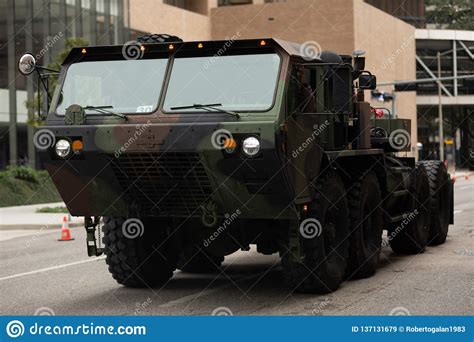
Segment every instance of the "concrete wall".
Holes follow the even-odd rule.
[[[254,5],[247,5],[220,7],[211,9],[211,35],[213,39],[221,39],[232,36],[239,31],[242,38],[274,37],[297,42],[315,41],[325,50],[333,50],[343,53],[351,53],[353,49],[354,33],[353,2],[345,0],[321,0],[316,2],[307,0],[299,0],[282,3],[274,3]]]
[[[130,24],[131,28],[145,32],[160,33],[167,33],[179,36],[185,40],[205,40],[210,39],[210,29],[211,23],[207,15],[197,13],[169,5],[163,4],[162,1],[154,0],[134,0],[130,2]],[[198,9],[204,11],[203,7]]]

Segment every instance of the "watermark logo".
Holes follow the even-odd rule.
[[[134,239],[143,235],[144,231],[144,225],[142,221],[136,218],[130,218],[125,221],[122,225],[122,232],[125,237],[129,239]]]
[[[233,314],[231,310],[227,307],[218,307],[212,311],[212,316],[233,316]]]
[[[307,218],[301,222],[299,229],[300,233],[304,238],[309,239],[315,238],[320,236],[322,232],[322,226],[319,220],[318,220],[314,218]]]
[[[55,316],[55,314],[53,310],[51,308],[47,307],[40,307],[34,312],[34,316]]]
[[[227,141],[229,141],[233,139],[231,132],[225,129],[219,129],[215,131],[214,131],[211,137],[211,143],[213,147],[219,150],[226,148]]]
[[[122,48],[122,54],[125,59],[130,60],[137,60],[142,58],[143,57],[145,48],[142,44],[136,41],[132,40],[125,43]]]
[[[392,309],[389,314],[391,316],[410,316],[411,314],[409,310],[405,307],[397,307],[393,309]]]
[[[300,47],[299,51],[303,58],[304,59],[308,61],[316,59],[318,59],[320,56],[322,49],[319,43],[315,41],[305,41]]]
[[[411,139],[410,135],[408,131],[404,129],[396,129],[390,133],[389,139],[389,143],[392,148],[396,150],[400,150],[404,149],[410,145],[411,143]]]
[[[13,320],[8,323],[6,327],[6,332],[8,336],[12,338],[16,338],[23,335],[25,330],[23,323],[17,320]]]
[[[54,146],[55,142],[56,139],[54,134],[51,130],[47,129],[41,129],[34,133],[33,140],[34,146],[39,150],[45,150],[53,146]]]

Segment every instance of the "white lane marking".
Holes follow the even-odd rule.
[[[458,190],[462,190],[467,189],[474,188],[474,185],[469,185],[465,186],[462,186],[456,189]]]
[[[464,211],[462,210],[455,210],[453,214],[455,215],[460,213]]]
[[[194,300],[201,297],[207,296],[214,293],[218,292],[233,285],[233,283],[229,283],[213,288],[206,289],[200,292],[178,298],[179,299],[169,301],[158,306],[160,308],[167,308],[186,303]],[[259,275],[254,275],[238,279],[234,279],[233,278],[234,282],[241,281],[247,281],[256,278],[261,275],[257,274]],[[227,279],[226,277],[222,277],[222,279]]]
[[[32,271],[12,275],[1,278],[0,277],[0,281],[26,276],[30,275],[49,271],[63,268],[80,264],[96,261],[105,259],[105,256],[101,257],[99,257],[95,258],[82,260],[66,264],[49,267]]]

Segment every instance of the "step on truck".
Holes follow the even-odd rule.
[[[219,41],[184,42],[177,37],[166,35],[149,35],[120,46],[89,46],[73,48],[58,71],[55,91],[45,89],[38,101],[43,122],[34,135],[40,158],[72,215],[84,217],[89,257],[105,253],[109,271],[119,284],[132,287],[151,287],[164,285],[177,269],[186,272],[217,272],[226,256],[239,250],[248,251],[253,244],[260,254],[280,254],[282,273],[291,291],[326,293],[335,291],[343,281],[372,276],[376,270],[382,249],[389,245],[396,254],[419,254],[427,247],[445,243],[449,224],[453,222],[453,183],[442,161],[417,161],[413,156],[410,120],[393,117],[389,110],[371,107],[364,97],[364,91],[376,89],[376,77],[365,69],[365,59],[361,51],[348,55],[312,50],[307,46],[272,38]],[[47,88],[48,76],[55,72],[39,65],[31,54],[24,54],[19,61],[19,71],[37,78],[40,86]]]

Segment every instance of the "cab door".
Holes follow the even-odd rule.
[[[336,150],[345,148],[347,143],[347,117],[351,111],[351,94],[350,69],[344,65],[294,63],[291,71],[286,102],[286,125],[287,129],[286,150],[288,161],[288,173],[293,186],[296,203],[304,203],[310,201],[312,196],[311,182],[319,175],[324,150]]]

